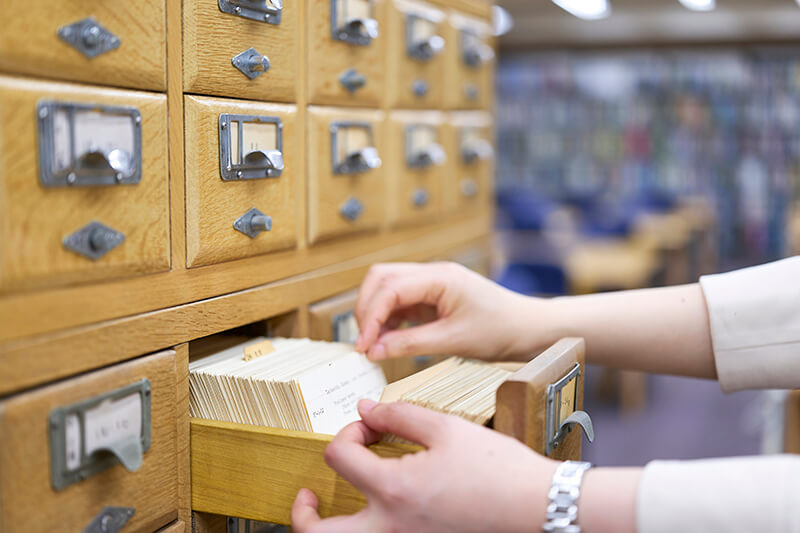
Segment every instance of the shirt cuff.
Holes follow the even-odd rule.
[[[704,533],[720,531],[731,533],[763,531],[793,533],[800,532],[800,491],[800,456],[779,455],[766,457],[735,458],[694,461],[653,461],[646,466],[640,481],[637,498],[637,533]]]
[[[721,388],[727,392],[744,389],[761,388],[800,388],[800,256],[723,274],[700,277],[700,282],[705,298],[709,316],[716,368]]]

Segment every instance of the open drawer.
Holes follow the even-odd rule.
[[[327,466],[322,453],[333,436],[303,432],[197,419],[191,419],[191,462],[192,510],[283,524],[289,524],[291,507],[299,488],[312,489],[319,499],[319,512],[323,517],[358,512],[365,504],[365,499],[356,489]],[[556,459],[579,459],[581,447],[581,432],[578,425],[557,429],[574,412],[583,411],[584,340],[568,337],[559,341],[511,375],[498,389],[494,429],[519,439],[539,453],[544,453],[557,441],[549,456]],[[420,447],[399,443],[379,443],[370,447],[378,456],[393,457],[418,451]]]

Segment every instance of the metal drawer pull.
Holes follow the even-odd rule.
[[[462,59],[464,64],[472,68],[477,68],[486,63],[494,59],[495,55],[494,50],[481,39],[478,35],[471,31],[465,30],[461,30],[461,41]]]
[[[485,160],[490,158],[494,155],[494,150],[491,144],[484,139],[478,139],[462,145],[462,161],[466,164],[470,164],[478,160]]]
[[[269,232],[272,228],[272,218],[255,208],[252,208],[234,222],[234,229],[246,235],[252,239],[256,237],[262,232]]]
[[[89,17],[72,24],[59,28],[58,35],[61,39],[90,59],[115,49],[119,47],[121,43],[120,39],[101,25],[92,17]]]
[[[427,168],[436,165],[442,165],[446,160],[446,155],[444,149],[438,144],[434,143],[426,146],[410,155],[407,161],[409,167],[416,168]]]
[[[344,161],[340,163],[336,170],[336,173],[347,173],[349,174],[365,172],[371,169],[379,168],[382,163],[377,150],[373,147],[369,146],[347,154]]]
[[[340,75],[339,80],[340,82],[348,92],[353,93],[367,84],[367,77],[354,69],[348,69]]]
[[[351,222],[355,222],[364,211],[364,206],[356,197],[350,197],[340,208],[339,212],[345,219]]]
[[[582,373],[579,363],[575,363],[574,367],[563,377],[555,383],[548,385],[546,392],[546,411],[545,415],[546,431],[545,456],[550,455],[561,443],[576,424],[582,428],[589,442],[593,442],[594,438],[593,425],[588,413],[577,409],[578,402],[580,395],[580,381]]]
[[[220,174],[223,181],[275,178],[280,177],[285,168],[282,147],[282,122],[279,117],[271,116],[241,115],[224,113],[219,115]],[[245,153],[245,146],[251,151]]]
[[[438,35],[434,35],[422,40],[410,43],[407,50],[409,56],[421,60],[430,60],[444,50],[445,43],[444,39]]]
[[[282,0],[218,0],[219,10],[225,13],[231,14],[245,18],[275,25],[280,25],[282,16]]]
[[[475,197],[478,192],[478,187],[477,182],[473,179],[469,178],[461,179],[460,186],[460,190],[463,196],[469,198]]]
[[[270,66],[270,62],[268,57],[259,53],[257,50],[251,47],[232,58],[232,65],[236,68],[250,79],[254,79],[269,70]]]
[[[125,239],[125,235],[97,221],[93,221],[82,228],[67,236],[63,240],[63,245],[69,250],[95,261],[99,259],[113,249],[123,243]]]
[[[374,146],[374,137],[371,123],[365,122],[343,121],[336,121],[331,124],[331,141],[332,169],[334,174],[357,174],[379,168],[382,164],[378,151]]]
[[[103,508],[99,514],[89,523],[83,531],[83,533],[118,533],[126,524],[135,513],[135,509],[131,507],[116,507],[108,506]]]
[[[417,208],[423,208],[428,204],[429,200],[429,194],[425,188],[417,188],[412,194],[412,204]]]
[[[379,35],[377,19],[369,18],[354,18],[346,21],[341,26],[332,28],[332,35],[334,39],[357,45],[365,46],[370,44]],[[335,6],[337,2],[335,0],[330,3],[333,11],[331,21],[335,25]]]

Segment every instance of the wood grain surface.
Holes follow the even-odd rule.
[[[443,128],[443,143],[451,162],[452,171],[445,175],[444,209],[450,213],[456,212],[460,213],[473,212],[477,209],[486,209],[492,200],[494,165],[494,156],[467,162],[462,158],[462,138],[466,130],[473,133],[494,147],[494,140],[492,134],[492,117],[488,112],[476,111],[460,111],[448,113],[448,119]],[[476,185],[475,195],[470,194],[468,183]]]
[[[489,109],[494,103],[493,74],[497,62],[493,60],[476,67],[467,66],[462,59],[461,30],[465,28],[482,36],[484,42],[496,49],[496,42],[491,36],[491,31],[488,21],[451,9],[445,35],[446,42],[452,44],[445,49],[445,83],[444,104],[446,109]]]
[[[0,221],[0,293],[109,279],[168,270],[170,265],[169,236],[169,199],[166,96],[158,94],[37,81],[23,78],[0,76],[0,122],[7,133],[0,138],[0,185],[4,190]],[[104,105],[135,106],[141,114],[142,152],[142,176],[139,184],[95,187],[42,187],[39,176],[36,106],[41,100],[94,103]],[[63,238],[95,220],[124,233],[125,241],[98,260],[94,261],[65,248],[62,243]]]
[[[137,510],[124,529],[133,532],[150,532],[178,518],[178,485],[176,437],[176,381],[175,352],[170,350],[111,367],[50,386],[8,398],[0,402],[0,433],[3,437],[0,452],[0,530],[6,533],[41,531],[81,531],[106,506],[127,506]],[[52,409],[77,402],[130,384],[143,378],[149,379],[151,387],[151,448],[144,453],[142,466],[135,472],[129,472],[121,465],[117,465],[55,492],[51,485],[48,418]]]
[[[296,165],[302,155],[303,137],[302,124],[297,122],[295,105],[271,104],[194,96],[185,96],[186,218],[187,265],[191,267],[227,261],[295,247],[297,243],[296,216],[303,211],[303,201],[296,193],[297,183],[303,178]],[[276,117],[283,123],[283,141],[282,146],[285,168],[280,177],[275,178],[223,181],[220,174],[219,135],[219,116],[223,113]],[[251,208],[256,208],[272,218],[272,230],[252,238],[234,229],[234,222]]]
[[[0,0],[0,11],[13,18],[0,33],[0,71],[40,77],[160,91],[166,90],[166,0],[133,0],[122,2],[107,0],[50,2],[40,1],[20,3],[13,0]],[[58,36],[59,27],[70,25],[91,16],[102,26],[120,39],[119,47],[90,59]]]

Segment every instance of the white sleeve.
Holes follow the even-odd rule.
[[[700,277],[700,282],[708,309],[716,368],[721,388],[727,392],[744,389],[765,388],[800,388],[800,256],[723,274]]]
[[[782,533],[800,533],[800,456],[779,455],[747,458],[736,458],[693,461],[653,461],[645,467],[638,489],[637,504],[637,533],[748,533],[759,532]]]

